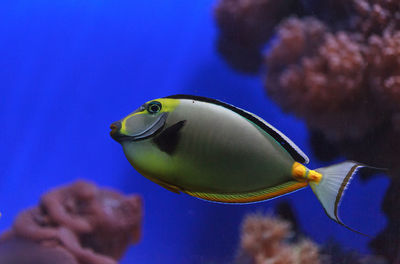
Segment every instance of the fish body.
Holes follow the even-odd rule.
[[[176,95],[149,101],[123,119],[112,124],[111,136],[121,143],[126,157],[135,169],[149,179],[174,192],[183,192],[205,200],[228,203],[245,203],[266,200],[301,189],[310,184],[330,218],[342,224],[338,215],[339,204],[349,180],[361,164],[354,162],[345,162],[341,164],[315,170],[308,169],[305,165],[310,160],[289,138],[261,118],[244,110],[214,99],[187,95]]]

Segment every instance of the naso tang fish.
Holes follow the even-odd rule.
[[[258,116],[229,104],[209,98],[187,95],[174,95],[147,102],[132,113],[111,125],[111,136],[122,145],[125,155],[134,168],[144,176],[169,190],[177,193],[182,192],[206,200],[225,203],[248,203],[271,199],[310,186],[330,218],[343,225],[338,213],[339,204],[346,188],[352,177],[363,164],[348,161],[328,167],[311,170],[304,165],[310,162],[308,158],[288,137]]]

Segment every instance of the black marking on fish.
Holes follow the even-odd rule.
[[[186,120],[182,120],[178,122],[162,131],[162,132],[153,139],[154,142],[158,147],[161,151],[165,152],[170,155],[172,155],[175,151],[180,139],[180,130],[182,129],[186,122]]]
[[[179,94],[177,95],[171,95],[164,98],[178,99],[182,99],[195,100],[210,103],[221,106],[230,110],[238,114],[252,122],[276,140],[291,156],[294,160],[300,163],[308,163],[308,158],[302,155],[293,147],[294,143],[289,142],[284,138],[273,128],[265,123],[259,118],[250,113],[243,110],[232,105],[215,99],[199,96]]]

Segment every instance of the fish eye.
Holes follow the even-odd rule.
[[[154,101],[150,102],[147,106],[147,111],[152,114],[154,114],[160,112],[160,111],[162,107],[161,103],[157,101]]]

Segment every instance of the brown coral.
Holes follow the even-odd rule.
[[[315,243],[308,239],[298,230],[293,232],[291,221],[297,221],[290,216],[291,220],[286,220],[273,215],[251,214],[244,219],[242,224],[241,233],[240,250],[235,262],[239,264],[313,264],[317,263],[326,264],[342,263],[363,264],[384,264],[388,263],[380,256],[368,255],[362,255],[354,251],[346,250],[332,240],[320,249]],[[284,211],[292,211],[290,206],[284,204]]]
[[[400,23],[400,3],[395,0],[353,0],[353,6],[355,10],[354,21],[356,29],[362,32],[366,35],[375,34],[380,34],[385,30],[394,30],[399,29]]]
[[[368,39],[369,49],[367,60],[370,66],[369,70],[372,74],[368,76],[371,88],[382,104],[386,106],[390,106],[392,110],[400,110],[400,88],[399,84],[400,70],[400,31],[390,32],[392,31],[385,31],[382,36],[373,35]]]
[[[266,79],[266,86],[268,94],[286,111],[294,112],[298,116],[305,119],[311,127],[325,131],[330,139],[338,139],[346,133],[346,137],[357,138],[366,134],[379,121],[374,116],[374,112],[369,103],[369,94],[364,92],[365,81],[364,76],[367,66],[365,59],[365,48],[360,42],[360,36],[356,34],[348,34],[342,31],[335,33],[327,32],[324,24],[314,18],[306,18],[301,20],[297,18],[290,18],[279,27],[276,39],[266,57],[266,63],[269,70]],[[343,123],[343,117],[347,118]]]
[[[42,247],[59,248],[73,256],[77,263],[116,264],[117,260],[121,258],[128,245],[138,241],[140,235],[141,219],[141,199],[135,195],[126,197],[112,190],[100,189],[93,184],[86,182],[80,181],[71,185],[55,189],[44,195],[39,206],[22,212],[15,221],[13,228],[1,236],[1,246],[15,240],[36,242]]]
[[[282,106],[285,111],[292,112],[305,119],[311,128],[323,131],[329,140],[356,139],[367,136],[378,127],[391,122],[396,130],[400,127],[398,109],[400,77],[398,63],[399,37],[400,3],[392,0],[367,0],[339,1],[311,1],[309,6],[317,6],[310,9],[297,3],[292,11],[286,9],[283,13],[276,12],[280,16],[270,16],[269,12],[274,8],[281,8],[277,3],[273,8],[268,1],[244,0],[219,1],[216,10],[216,16],[221,32],[220,37],[235,46],[240,49],[244,45],[258,47],[263,44],[271,37],[272,27],[287,14],[313,15],[313,17],[289,18],[276,27],[276,38],[265,55],[267,68],[266,87],[269,95]],[[243,57],[250,58],[244,48],[242,52],[236,50],[230,54],[231,59],[238,54],[247,54]],[[264,25],[268,30],[264,30]]]
[[[69,252],[62,248],[43,246],[37,243],[27,240],[13,238],[15,239],[10,239],[5,242],[0,244],[0,263],[5,264],[79,264],[76,260]]]
[[[291,226],[289,222],[272,216],[265,216],[258,214],[254,214],[246,217],[242,225],[241,238],[241,248],[244,252],[246,254],[251,257],[252,261],[256,264],[268,263],[273,264],[313,264],[320,263],[320,257],[318,251],[318,247],[312,242],[305,239],[297,243],[290,243],[286,240],[291,236]]]

